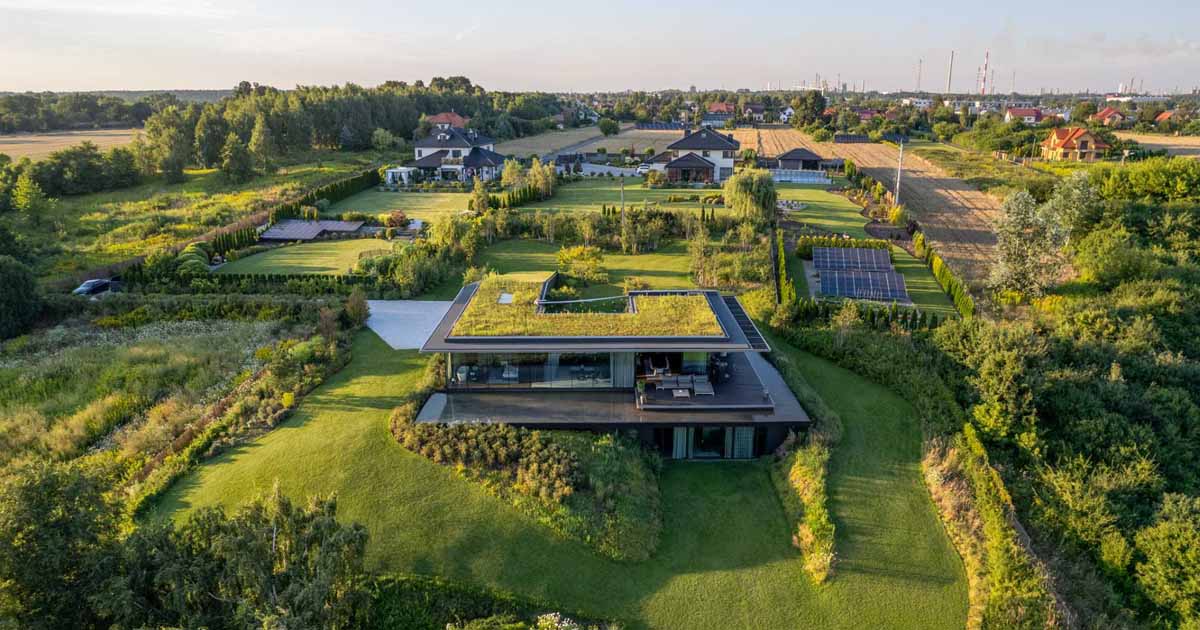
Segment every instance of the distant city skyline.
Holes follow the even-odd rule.
[[[996,93],[1016,91],[1113,92],[1123,83],[1152,92],[1188,92],[1200,86],[1200,2],[1163,2],[1144,12],[1113,2],[1005,3],[998,8],[940,1],[914,8],[874,0],[840,5],[787,5],[748,14],[726,3],[707,0],[645,4],[620,0],[597,6],[567,6],[563,3],[533,2],[513,6],[466,0],[453,5],[355,0],[330,4],[209,0],[175,4],[150,0],[0,0],[0,91],[61,91],[179,89],[228,89],[242,79],[278,87],[354,82],[365,86],[461,74],[490,90],[576,92],[634,90],[792,87],[814,83],[818,74],[833,88],[839,79],[853,89],[904,91],[916,89],[918,60],[922,60],[920,88],[933,92],[944,92],[950,51],[955,51],[952,92],[975,93],[977,69],[989,51]]]

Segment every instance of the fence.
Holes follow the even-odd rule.
[[[859,143],[870,143],[871,141],[869,136],[865,134],[835,134],[833,140],[834,143],[844,144]]]
[[[635,124],[635,129],[640,130],[687,130],[691,128],[691,123],[673,122],[640,122]]]

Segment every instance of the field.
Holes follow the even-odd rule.
[[[103,150],[116,146],[122,146],[131,142],[134,136],[141,129],[105,129],[101,130],[68,131],[41,133],[28,133],[8,135],[0,135],[0,154],[6,154],[12,158],[14,162],[25,157],[35,161],[46,157],[52,153],[87,141],[91,142]]]
[[[630,149],[633,155],[642,155],[648,147],[653,148],[655,153],[662,152],[670,144],[682,138],[683,130],[642,130],[627,128],[617,135],[598,139],[578,149],[581,152],[595,152],[602,147],[610,154],[620,153],[622,149]]]
[[[960,179],[951,176],[925,159],[906,151],[900,201],[910,209],[920,223],[930,241],[950,266],[970,283],[979,284],[984,280],[995,257],[996,241],[993,226],[999,215],[999,201]],[[792,129],[737,129],[734,134],[744,148],[755,148],[761,133],[764,155],[775,155],[795,147],[805,147],[824,157],[838,157],[852,160],[860,169],[893,189],[899,152],[894,146],[882,144],[840,144],[815,142],[802,132]]]
[[[238,274],[322,274],[331,275],[344,274],[352,271],[362,252],[390,249],[393,244],[386,241],[372,238],[319,241],[283,246],[227,263],[218,269],[215,273]]]
[[[325,215],[332,216],[343,212],[356,211],[377,214],[401,210],[411,218],[431,221],[443,216],[466,210],[469,197],[469,193],[443,192],[382,192],[372,189],[352,196],[330,206]]]
[[[527,157],[533,155],[544,156],[560,152],[574,146],[602,136],[597,126],[570,128],[559,131],[551,131],[499,143],[496,147],[497,152],[506,156]]]
[[[1200,136],[1170,136],[1158,134],[1149,134],[1119,131],[1115,133],[1118,138],[1125,140],[1134,140],[1145,147],[1151,149],[1165,149],[1170,155],[1188,157],[1200,159]]]
[[[314,153],[305,160],[287,165],[275,174],[257,177],[246,184],[230,185],[218,170],[188,170],[186,182],[168,185],[157,179],[141,185],[117,191],[61,198],[35,225],[14,213],[0,214],[0,223],[26,236],[35,245],[51,249],[48,255],[40,257],[35,270],[47,281],[77,280],[81,272],[149,253],[160,248],[181,243],[217,228],[230,224],[315,186],[342,178],[378,163],[380,157],[372,153],[351,154],[338,152]]]
[[[202,505],[235,506],[278,482],[285,493],[298,497],[337,492],[340,519],[363,523],[369,531],[368,566],[375,570],[438,574],[539,597],[598,616],[624,619],[634,628],[962,628],[966,620],[966,589],[961,563],[946,539],[919,477],[920,429],[911,405],[888,391],[812,356],[794,354],[807,377],[843,419],[847,432],[830,465],[831,506],[838,526],[839,570],[831,583],[816,589],[805,574],[762,463],[673,463],[666,466],[660,482],[665,518],[659,552],[646,563],[615,563],[595,555],[582,543],[563,540],[453,472],[401,449],[387,432],[387,414],[416,380],[424,361],[416,353],[392,351],[368,330],[355,339],[352,363],[308,396],[290,419],[256,441],[224,452],[178,482],[159,503],[153,516],[179,519]]]

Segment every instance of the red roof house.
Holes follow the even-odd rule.
[[[452,112],[444,112],[428,117],[427,120],[435,126],[442,127],[465,128],[471,119]]]
[[[1042,158],[1048,160],[1058,160],[1092,162],[1096,160],[1101,152],[1110,147],[1101,141],[1088,129],[1080,127],[1053,128],[1046,139],[1042,144]]]
[[[1105,107],[1090,118],[1091,120],[1098,121],[1107,126],[1111,126],[1119,124],[1125,120],[1125,115],[1118,110],[1112,107]]]
[[[708,113],[727,114],[736,114],[736,106],[734,103],[720,102],[709,103],[707,109]]]

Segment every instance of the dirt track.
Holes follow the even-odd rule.
[[[928,161],[906,151],[900,199],[921,224],[928,238],[953,270],[962,275],[972,285],[979,285],[985,280],[991,263],[994,259],[996,242],[993,226],[1000,213],[999,203],[961,180],[949,176]],[[744,148],[757,149],[761,133],[762,155],[774,156],[796,147],[805,147],[824,157],[839,157],[853,161],[859,168],[894,191],[898,150],[892,146],[880,144],[840,144],[815,142],[801,132],[791,129],[739,129],[733,132]]]

